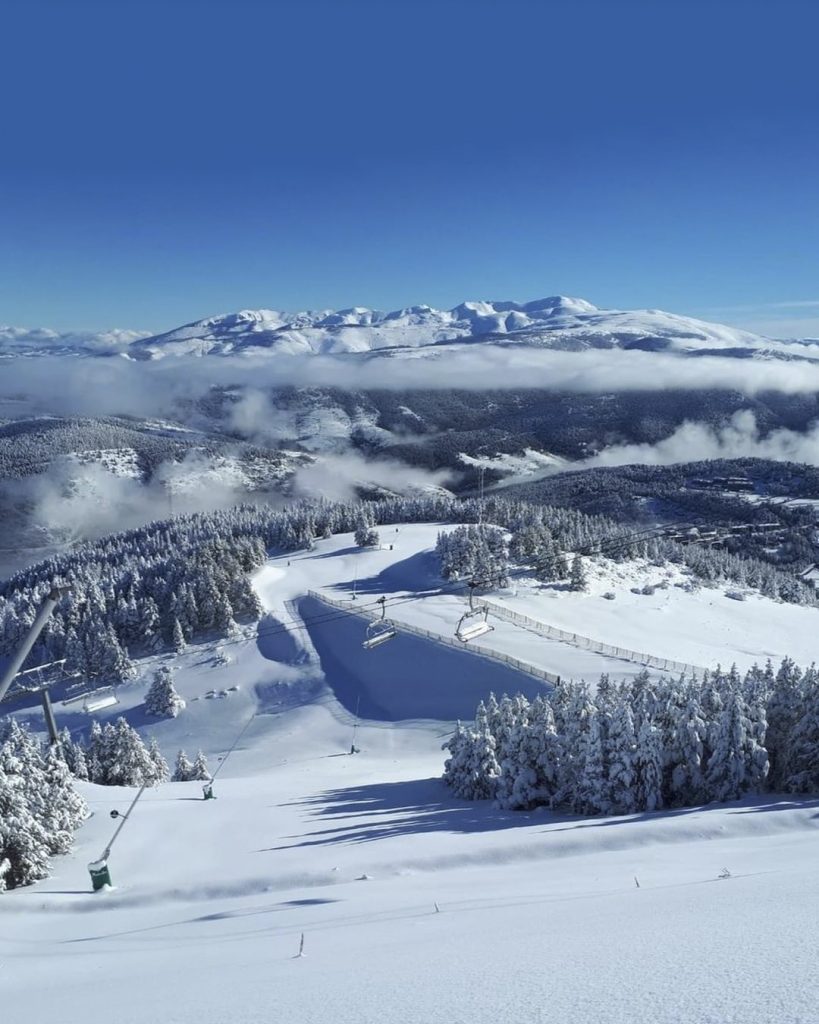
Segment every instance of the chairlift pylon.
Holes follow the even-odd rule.
[[[485,604],[476,607],[474,603],[474,590],[480,583],[472,581],[469,592],[469,609],[461,618],[456,628],[456,637],[464,643],[471,641],[492,631],[494,627],[487,621],[489,608]]]
[[[386,599],[383,595],[378,601],[381,607],[381,614],[380,618],[375,620],[368,625],[365,639],[362,644],[364,649],[370,650],[392,639],[397,635],[397,631],[392,623],[387,621],[385,617]]]

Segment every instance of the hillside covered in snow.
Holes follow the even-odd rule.
[[[110,1019],[112,988],[130,991],[115,1013],[124,1024],[160,1019],[186,1024],[283,1019],[315,1024],[328,1020],[376,1024],[537,1019],[538,1006],[570,1018],[636,1024],[711,1024],[735,1019],[747,1024],[807,1024],[819,997],[807,951],[815,938],[815,799],[759,793],[725,804],[596,818],[542,808],[515,811],[458,796],[442,782],[443,742],[490,692],[518,692],[536,703],[550,687],[510,658],[594,682],[601,672],[630,686],[644,667],[626,656],[599,656],[581,642],[552,642],[528,628],[494,616],[480,653],[452,636],[467,603],[463,590],[442,593],[435,539],[458,525],[397,522],[380,528],[380,544],[361,548],[350,532],[316,540],[311,548],[272,553],[251,574],[260,609],[258,622],[245,621],[225,637],[202,635],[177,653],[148,654],[117,690],[118,704],[96,713],[103,723],[122,715],[172,763],[180,747],[208,756],[216,800],[203,800],[201,782],[166,782],[146,792],[109,854],[112,888],[92,893],[88,871],[118,826],[108,811],[127,808],[135,789],[79,783],[92,815],[81,828],[73,853],[54,859],[51,878],[1,894],[0,947],[5,962],[4,1005],[14,1020],[44,1017],[53,994],[40,983],[44,955],[66,1017],[94,1024]],[[635,597],[633,587],[661,582],[664,570],[641,560],[588,559],[588,591],[579,593],[526,578],[491,595],[491,602],[612,639],[617,619],[605,620],[601,590],[615,594],[611,606],[643,601],[660,614],[646,621],[645,642],[655,653],[680,650],[690,634],[710,638],[696,653],[709,662],[809,654],[809,632],[799,623],[819,611],[764,599],[733,603],[733,636],[712,619],[725,587],[674,588],[683,577],[678,568],[667,579],[674,589]],[[174,717],[151,714],[145,698],[158,666],[170,669],[182,704]],[[398,638],[370,651],[361,646],[384,595]],[[88,735],[89,717],[76,702],[55,705],[58,721],[77,739]],[[42,729],[36,705],[22,699],[14,717]],[[804,636],[805,648],[782,649],[795,636]]]
[[[399,355],[405,350],[439,356],[441,347],[472,345],[519,346],[569,351],[596,349],[642,350],[696,356],[715,354],[745,358],[819,359],[815,345],[780,342],[735,328],[656,310],[602,309],[583,299],[557,295],[529,302],[469,300],[446,311],[422,305],[387,312],[360,307],[337,310],[289,312],[267,309],[247,310],[205,318],[151,337],[135,331],[114,331],[97,334],[59,334],[53,331],[0,327],[0,356],[56,354],[90,355],[119,353],[135,359],[159,359],[169,356],[223,356],[271,354],[294,355]]]

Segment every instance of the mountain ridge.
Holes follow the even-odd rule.
[[[582,298],[555,295],[522,303],[511,300],[475,300],[463,302],[446,311],[426,305],[416,305],[386,312],[356,305],[345,309],[289,312],[267,309],[247,309],[203,318],[159,334],[148,335],[137,331],[77,332],[61,334],[49,330],[0,327],[0,356],[78,355],[83,356],[119,355],[139,361],[176,357],[256,355],[399,355],[410,350],[416,355],[447,347],[483,343],[496,346],[520,346],[568,351],[592,349],[634,349],[683,355],[722,355],[726,357],[807,359],[819,355],[816,346],[772,339],[740,329],[654,309],[638,310],[603,309]]]

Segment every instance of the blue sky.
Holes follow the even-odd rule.
[[[558,293],[582,296],[602,306],[662,308],[778,333],[819,334],[819,78],[814,67],[819,8],[812,0],[757,3],[753,0],[578,0],[546,2],[419,0],[261,2],[5,0],[2,17],[0,197],[0,322],[61,329],[168,328],[206,315],[248,307],[451,306],[466,298],[532,298]]]

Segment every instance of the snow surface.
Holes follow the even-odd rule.
[[[436,346],[480,342],[544,347],[576,351],[591,348],[630,348],[691,354],[709,352],[768,358],[818,359],[816,346],[772,339],[727,326],[655,310],[600,309],[586,300],[561,295],[523,303],[511,301],[467,301],[449,310],[438,310],[423,304],[389,312],[357,307],[341,310],[287,312],[267,309],[247,310],[209,317],[152,337],[142,332],[114,331],[97,334],[60,334],[54,331],[0,326],[0,356],[122,354],[135,359],[158,359],[170,356],[223,356],[270,351],[285,355],[395,353],[401,350],[434,350]]]
[[[692,593],[683,588],[694,579],[674,566],[657,567],[643,560],[619,563],[586,559],[588,593],[577,593],[523,579],[516,584],[517,593],[493,595],[491,601],[560,629],[574,631],[601,642],[683,662],[712,668],[719,664],[726,668],[735,663],[743,671],[770,658],[775,664],[790,655],[798,664],[807,665],[817,660],[816,631],[819,624],[819,612],[816,608],[776,602],[753,591],[724,582],[713,587],[702,586]],[[744,591],[745,600],[739,602],[727,596],[739,589]],[[632,592],[646,586],[659,588],[652,594]],[[605,593],[614,593],[614,601],[602,597]]]
[[[621,347],[651,339],[672,350],[737,349],[771,350],[778,344],[738,329],[653,310],[630,311],[602,310],[582,299],[556,296],[523,304],[507,301],[467,301],[450,310],[438,310],[423,305],[385,313],[360,307],[339,311],[287,313],[275,310],[245,310],[238,313],[211,317],[151,338],[136,340],[129,350],[131,356],[159,359],[168,355],[228,355],[265,349],[285,354],[345,354],[405,348],[416,349],[447,342],[485,340],[572,349]]]
[[[454,800],[439,779],[451,712],[491,686],[540,684],[483,658],[406,636],[369,653],[360,648],[364,625],[358,616],[329,619],[327,606],[303,599],[307,589],[349,593],[354,578],[361,603],[429,585],[435,526],[382,529],[383,550],[359,551],[343,536],[320,542],[314,551],[269,561],[255,579],[268,616],[233,641],[198,644],[176,660],[176,687],[189,703],[177,719],[148,720],[141,706],[147,679],[122,689],[120,708],[143,731],[156,735],[167,756],[204,747],[214,769],[235,744],[215,782],[216,801],[203,801],[198,783],[168,784],[146,794],[114,847],[110,861],[114,890],[91,894],[86,864],[99,856],[114,831],[109,809],[125,809],[134,792],[83,785],[94,815],[80,831],[74,854],[56,860],[50,880],[0,896],[0,979],[4,1024],[51,1020],[56,1006],[65,1021],[182,1024],[320,1023],[401,1024],[571,1021],[634,1024],[814,1024],[817,1019],[817,800],[770,800],[610,819],[499,811],[486,804]],[[401,606],[405,614],[445,631],[457,611],[458,598],[428,598]],[[57,704],[58,723],[78,727],[80,714]],[[571,607],[575,597],[561,593],[549,605]],[[361,718],[350,755],[356,702]],[[701,605],[701,593],[679,597]],[[219,649],[233,660],[216,664]],[[274,631],[286,619],[293,632]]]

